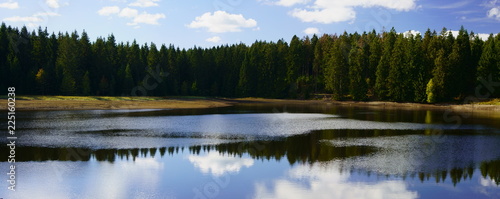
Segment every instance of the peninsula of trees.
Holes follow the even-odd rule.
[[[85,31],[69,33],[49,34],[46,28],[30,32],[24,26],[20,30],[1,23],[0,32],[0,88],[15,86],[17,94],[42,95],[107,95],[112,96],[146,95],[156,96],[183,95],[239,97],[292,98],[306,98],[315,93],[333,94],[333,98],[339,100],[379,100],[403,102],[434,102],[458,100],[477,93],[478,87],[482,86],[481,97],[500,97],[500,88],[492,87],[500,81],[500,34],[490,36],[486,41],[481,40],[477,35],[462,28],[455,37],[445,27],[439,34],[435,31],[428,30],[422,35],[397,33],[394,28],[385,32],[345,33],[338,35],[326,35],[301,38],[294,36],[288,44],[284,39],[275,42],[255,41],[250,47],[244,44],[222,45],[210,48],[195,47],[188,49],[180,49],[172,45],[139,44],[135,42],[117,43],[113,35],[91,41]],[[148,87],[139,92],[134,87]]]

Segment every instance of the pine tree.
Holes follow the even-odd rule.
[[[313,71],[312,75],[313,75],[314,92],[320,92],[324,90],[325,86],[324,82],[325,82],[324,72],[327,64],[327,60],[328,52],[332,45],[333,41],[332,37],[329,35],[325,34],[319,38],[314,50]]]
[[[47,90],[51,88],[49,87],[48,86],[48,80],[47,73],[45,72],[43,68],[41,68],[37,73],[35,79],[37,83],[37,87],[39,95],[40,94],[45,95]]]
[[[91,95],[90,78],[89,72],[87,71],[86,71],[82,79],[82,94],[87,96],[90,95]]]
[[[351,95],[353,100],[365,100],[367,92],[367,86],[365,78],[363,76],[365,68],[367,64],[368,59],[365,59],[365,55],[362,46],[365,44],[361,40],[359,46],[354,46],[351,50],[349,54],[349,92]]]
[[[303,44],[301,40],[295,35],[291,40],[287,58],[288,58],[287,65],[288,66],[287,71],[287,77],[286,79],[288,84],[293,84],[299,76],[300,74],[300,70],[303,66],[305,61],[303,55]]]
[[[389,75],[390,63],[390,59],[391,61],[393,47],[396,39],[396,32],[394,28],[389,32],[385,32],[382,37],[383,45],[382,55],[379,62],[377,67],[376,76],[375,93],[380,100],[388,99],[389,93],[389,89],[387,83],[387,79]]]
[[[445,88],[450,92],[448,97],[451,98],[462,96],[471,93],[473,88],[475,84],[476,65],[471,62],[471,47],[468,32],[462,27],[453,45],[452,51],[449,56],[450,66],[450,70],[446,72],[449,74],[449,78],[445,84]]]
[[[260,48],[260,43],[256,41],[248,51],[246,54],[240,70],[240,76],[238,84],[239,96],[246,97],[251,96],[255,96],[257,87],[257,68],[255,64],[256,62],[257,64],[258,57],[257,53],[259,46]]]
[[[413,79],[413,97],[412,101],[421,103],[426,102],[427,98],[426,91],[428,83],[431,79],[430,74],[428,70],[427,62],[425,56],[422,43],[422,38],[420,34],[417,34],[412,43],[412,50],[408,56],[410,60],[411,72]]]
[[[499,57],[498,54],[496,47],[495,40],[492,34],[490,34],[490,35],[485,43],[483,47],[483,52],[480,58],[479,63],[477,75],[477,79],[483,78],[484,79],[488,79],[488,76],[492,76],[499,73],[498,68]]]
[[[99,83],[99,90],[98,95],[103,96],[109,95],[110,93],[110,83],[108,79],[104,76],[102,76]]]
[[[9,76],[10,72],[7,60],[7,57],[9,53],[9,47],[8,49],[9,44],[7,28],[6,24],[2,22],[0,26],[0,87],[3,88],[11,83]]]
[[[408,71],[409,67],[407,62],[405,50],[406,40],[403,35],[404,34],[400,34],[395,42],[394,47],[391,54],[392,56],[389,63],[390,68],[389,70],[389,74],[387,78],[387,82],[388,94],[390,100],[397,101],[405,101],[409,98],[407,97],[408,85],[412,79],[408,77]]]
[[[72,74],[68,72],[64,72],[63,75],[62,81],[61,82],[61,86],[60,90],[63,95],[69,95],[69,96],[77,94],[76,81]]]
[[[349,82],[348,78],[349,68],[349,53],[351,49],[351,45],[349,39],[348,34],[344,32],[344,35],[340,36],[334,43],[333,47],[329,51],[327,66],[325,69],[325,82],[326,88],[332,91],[334,99],[340,99],[347,95],[349,90]]]
[[[58,78],[61,78],[61,84],[60,89],[62,94],[71,95],[76,95],[78,90],[77,85],[80,85],[75,78],[80,74],[78,70],[79,68],[79,59],[77,41],[77,36],[75,32],[71,37],[67,34],[62,38],[60,40],[58,51],[58,55],[56,63],[57,72]]]
[[[432,85],[430,89],[427,90],[434,91],[431,96],[427,96],[428,101],[434,102],[438,101],[449,100],[449,91],[446,90],[446,85],[449,74],[448,75],[449,68],[449,64],[450,64],[445,53],[445,52],[444,48],[438,51],[437,57],[435,60],[435,64],[436,66],[433,71]],[[433,100],[428,100],[431,99]]]
[[[382,55],[382,46],[381,41],[379,36],[377,36],[375,31],[374,31],[370,34],[369,41],[369,57],[368,66],[369,64],[368,71],[368,94],[371,96],[375,95],[376,77],[376,73],[378,65]]]

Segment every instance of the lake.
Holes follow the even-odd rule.
[[[206,109],[164,110],[99,110],[77,111],[16,111],[16,192],[7,189],[9,176],[4,174],[0,198],[175,198],[360,198],[500,198],[500,113],[458,113],[447,110],[412,110],[330,105],[263,104],[240,104],[230,107]],[[10,149],[2,143],[0,169],[6,174],[11,164],[6,161]],[[6,120],[2,120],[1,128],[7,128]],[[6,133],[0,139],[8,144]]]

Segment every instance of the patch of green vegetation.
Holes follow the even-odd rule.
[[[475,103],[475,104],[484,105],[500,105],[500,98],[495,98],[497,99],[492,99],[488,101],[480,102]]]
[[[21,100],[46,100],[57,101],[61,100],[84,101],[150,101],[163,100],[166,98],[160,97],[144,97],[140,96],[132,97],[123,97],[119,96],[115,97],[105,96],[43,96],[30,95],[26,96],[16,96],[16,99]],[[1,99],[6,99],[6,96],[1,96]]]

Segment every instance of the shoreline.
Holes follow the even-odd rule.
[[[75,110],[115,110],[138,109],[185,109],[206,108],[210,108],[231,106],[233,104],[222,100],[212,99],[171,99],[145,100],[63,100],[54,100],[32,99],[27,100],[25,99],[17,99],[15,108],[19,111],[42,111]],[[1,107],[2,109],[7,110],[7,99],[0,99]]]
[[[38,99],[39,98],[29,99],[20,98],[16,100],[16,110],[25,111],[34,111],[38,110],[42,111],[57,110],[108,110],[131,109],[184,109],[211,108],[232,106],[236,104],[266,104],[270,103],[306,105],[329,105],[354,106],[381,109],[431,109],[438,110],[451,109],[457,111],[465,111],[500,112],[500,105],[466,104],[429,104],[407,103],[376,101],[365,102],[351,101],[317,100],[272,99],[256,98],[187,98],[179,97],[165,98],[157,97],[153,98],[111,97],[65,97],[61,96],[60,98]],[[7,99],[0,99],[0,108],[7,110]]]

